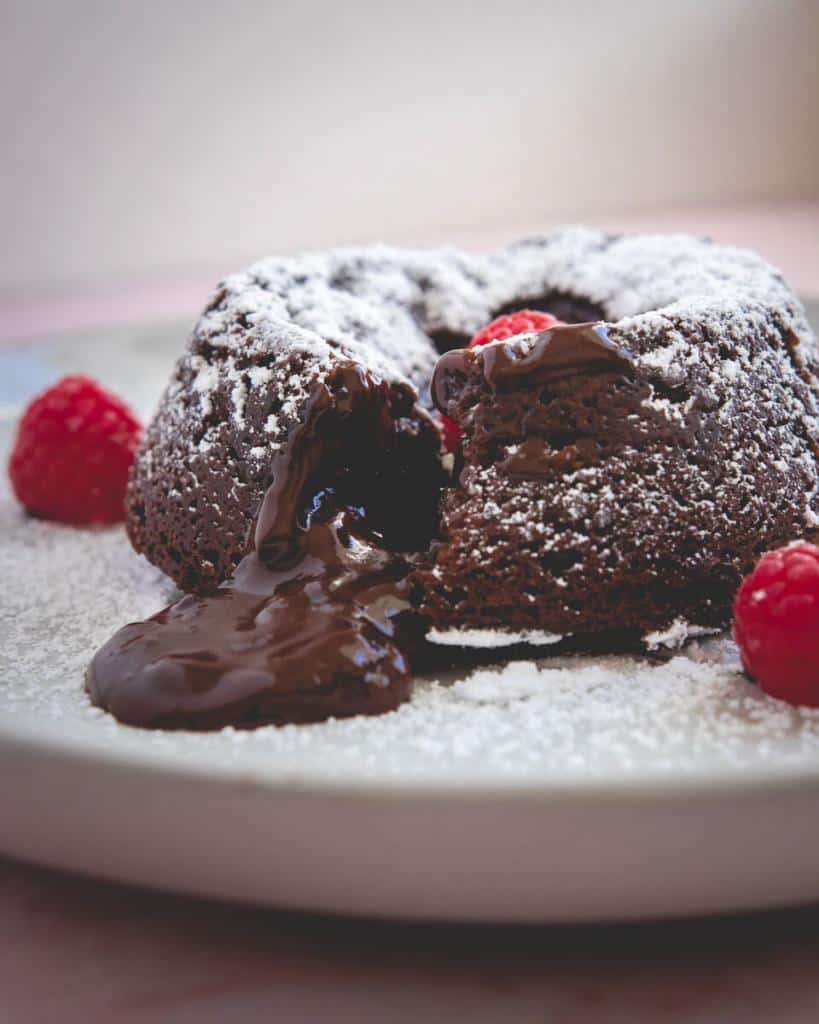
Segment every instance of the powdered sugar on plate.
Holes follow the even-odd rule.
[[[564,636],[539,630],[530,630],[515,632],[504,630],[476,629],[461,629],[443,630],[431,629],[426,638],[432,643],[445,646],[460,646],[489,649],[506,647],[521,644],[527,644],[533,646],[546,646],[560,642]]]
[[[674,650],[681,648],[687,640],[700,636],[711,635],[720,631],[710,628],[692,624],[681,618],[677,618],[667,629],[654,631],[645,635],[642,639],[648,650],[653,651],[663,647]]]
[[[121,528],[87,532],[26,520],[8,499],[0,512],[0,571],[5,582],[0,616],[0,735],[43,747],[68,745],[89,756],[134,760],[178,770],[316,784],[481,786],[512,783],[542,787],[580,783],[697,778],[717,772],[734,776],[752,771],[819,770],[819,712],[795,709],[765,696],[741,676],[732,643],[721,639],[699,640],[668,662],[658,665],[635,657],[548,657],[419,680],[410,703],[382,717],[329,721],[318,725],[198,734],[135,730],[121,725],[89,703],[83,689],[84,670],[94,649],[124,622],[150,615],[174,596],[166,579],[130,550]]]

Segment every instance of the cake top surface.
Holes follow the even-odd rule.
[[[430,250],[396,249],[381,245],[312,252],[262,260],[225,279],[196,330],[204,336],[223,337],[236,320],[244,317],[253,328],[290,328],[289,340],[310,354],[323,355],[327,339],[353,346],[374,362],[388,358],[400,367],[407,356],[400,337],[391,332],[396,307],[410,309],[422,327],[472,333],[485,323],[490,312],[509,295],[535,295],[552,289],[588,298],[603,305],[606,319],[611,321],[655,311],[678,316],[701,316],[704,310],[729,312],[747,302],[790,311],[799,334],[809,337],[809,330],[780,275],[756,254],[685,235],[650,235],[616,238],[583,227],[568,227],[544,237],[526,240],[490,254],[466,253],[453,248]]]
[[[274,384],[286,387],[293,412],[306,400],[306,390],[292,374],[279,375],[270,355],[283,348],[301,354],[319,377],[333,350],[363,362],[387,379],[411,381],[421,392],[430,378],[437,353],[428,336],[439,330],[467,338],[491,319],[496,310],[512,300],[557,292],[586,299],[600,307],[602,319],[628,330],[647,333],[695,322],[716,337],[776,316],[799,340],[796,359],[815,361],[817,347],[801,306],[777,272],[756,254],[685,235],[613,237],[583,227],[569,227],[486,254],[462,252],[456,249],[398,249],[382,246],[336,249],[263,260],[224,279],[193,331],[187,358],[196,372],[193,384],[205,417],[211,410],[209,397],[218,387],[230,393],[229,414],[241,428],[248,388]],[[674,336],[648,358],[660,371],[689,356]]]
[[[731,316],[776,311],[806,346],[814,341],[802,309],[779,273],[756,254],[685,235],[650,235],[616,238],[584,228],[565,228],[545,237],[526,240],[490,254],[465,253],[455,249],[405,250],[381,246],[345,248],[263,260],[225,280],[198,325],[194,336],[210,339],[216,345],[247,350],[248,340],[263,346],[279,333],[284,341],[313,357],[326,357],[329,345],[337,344],[374,365],[406,372],[411,379],[416,360],[405,340],[411,326],[401,314],[408,312],[425,333],[443,329],[468,335],[480,328],[509,297],[536,296],[555,291],[586,298],[600,305],[606,321],[649,324],[655,319],[693,320],[719,333]],[[251,328],[251,339],[230,332],[237,320]]]

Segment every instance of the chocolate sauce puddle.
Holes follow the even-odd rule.
[[[315,392],[305,420],[272,464],[273,481],[263,498],[249,551],[228,581],[206,598],[189,595],[146,621],[125,626],[93,657],[86,684],[92,700],[121,721],[135,726],[206,728],[323,720],[331,716],[380,713],[396,707],[408,696],[411,679],[408,657],[421,635],[417,620],[410,610],[408,575],[412,559],[389,548],[366,506],[361,504],[340,463],[327,486],[316,475],[338,456],[350,417],[364,418],[363,432],[388,437],[402,426],[388,415],[389,388],[352,364],[339,366]]]

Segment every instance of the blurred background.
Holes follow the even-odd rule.
[[[461,0],[302,2],[186,0],[0,0],[0,136],[3,146],[0,216],[6,241],[0,252],[0,305],[18,334],[42,296],[75,296],[149,282],[175,282],[174,295],[154,293],[156,303],[196,308],[208,282],[256,257],[301,247],[374,240],[486,244],[568,221],[590,221],[608,226],[693,228],[751,245],[761,229],[744,215],[751,208],[760,215],[772,259],[783,242],[811,247],[819,220],[806,230],[805,214],[819,211],[819,2],[815,0]]]

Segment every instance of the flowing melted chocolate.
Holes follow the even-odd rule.
[[[449,351],[438,360],[433,377],[431,393],[438,408],[445,412],[446,396],[444,386],[446,378],[453,373],[466,375],[470,364],[480,362],[484,378],[493,392],[514,390],[524,378],[527,386],[540,384],[563,377],[592,372],[631,372],[633,361],[628,353],[609,339],[606,326],[603,322],[558,326],[538,334],[528,350],[523,350],[518,343],[495,343],[476,349],[460,349]]]
[[[396,404],[396,392],[352,364],[343,365],[315,390],[306,419],[273,462],[271,484],[263,498],[249,551],[230,580],[207,598],[189,595],[144,622],[126,625],[96,654],[89,669],[87,685],[92,700],[122,721],[137,726],[205,728],[308,721],[391,710],[408,697],[411,677],[408,658],[420,638],[417,620],[410,610],[407,576],[411,559],[398,548],[429,545],[439,482],[432,471],[437,443],[419,444],[419,421],[408,419],[413,397],[408,393]]]
[[[422,647],[422,626],[411,605],[408,580],[415,551],[427,551],[437,529],[437,502],[441,483],[436,429],[414,411],[415,393],[382,383],[353,363],[342,363],[315,389],[306,416],[274,460],[246,554],[233,575],[212,596],[187,596],[146,621],[125,626],[96,654],[88,670],[87,687],[93,701],[127,724],[146,727],[195,728],[305,722],[392,710],[409,696],[411,659]],[[512,390],[525,378],[527,386],[576,373],[630,369],[630,358],[608,339],[603,324],[583,324],[544,331],[527,350],[504,344],[446,353],[437,363],[432,390],[437,404],[442,405],[441,381],[445,372],[464,372],[476,360],[493,392]],[[535,475],[543,458],[543,441],[524,445],[512,471]]]

